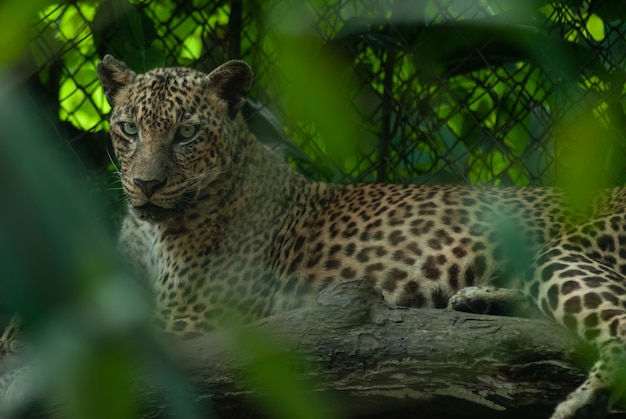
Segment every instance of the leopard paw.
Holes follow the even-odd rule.
[[[611,392],[603,389],[583,389],[583,385],[569,396],[567,399],[558,405],[550,419],[600,419],[608,416],[611,396]]]
[[[450,298],[448,304],[448,308],[458,311],[481,314],[506,315],[513,315],[517,310],[521,303],[525,301],[523,293],[519,290],[502,288],[498,288],[491,286],[464,287]]]

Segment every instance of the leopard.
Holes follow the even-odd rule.
[[[571,194],[555,187],[502,187],[459,185],[424,185],[404,183],[330,183],[307,179],[276,153],[260,142],[250,130],[242,112],[253,83],[253,72],[246,62],[232,59],[207,73],[186,67],[160,67],[139,74],[109,54],[97,66],[98,76],[111,109],[109,121],[111,140],[128,206],[119,234],[119,250],[137,276],[153,291],[155,323],[165,332],[186,339],[221,327],[230,315],[251,321],[313,303],[316,293],[335,282],[361,279],[378,288],[387,303],[399,306],[483,312],[510,302],[529,301],[537,310],[598,348],[598,358],[581,385],[556,406],[552,418],[604,417],[621,394],[616,375],[626,361],[626,187],[601,189],[582,206],[571,205]]]

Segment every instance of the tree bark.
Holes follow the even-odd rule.
[[[278,342],[294,362],[293,367],[316,393],[331,397],[335,406],[339,406],[339,417],[389,417],[389,413],[428,418],[456,418],[460,417],[509,418],[548,417],[555,405],[584,380],[579,340],[556,323],[545,320],[470,314],[444,310],[425,310],[390,306],[384,302],[380,293],[363,281],[349,281],[332,285],[318,296],[314,305],[266,318],[245,327],[272,342]],[[213,333],[184,343],[179,348],[184,367],[194,385],[197,403],[209,402],[220,417],[271,417],[254,402],[264,396],[244,372],[255,355],[242,355],[236,339],[224,333]],[[159,415],[153,410],[149,416]]]

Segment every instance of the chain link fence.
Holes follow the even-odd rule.
[[[106,117],[109,110],[97,80],[95,65],[108,52],[140,72],[159,65],[187,65],[207,72],[229,58],[245,59],[255,71],[255,85],[244,111],[256,135],[311,178],[343,182],[370,181],[520,185],[551,184],[574,173],[597,173],[604,183],[623,184],[626,179],[622,166],[625,160],[626,8],[617,3],[588,1],[508,0],[352,0],[292,2],[227,0],[161,1],[106,0],[99,3],[73,0],[40,10],[26,58],[20,63],[32,93],[53,126],[60,145],[69,146],[99,189],[105,191],[113,207],[119,207],[120,194],[107,148]]]

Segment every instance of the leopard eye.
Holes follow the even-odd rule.
[[[197,129],[195,126],[189,125],[185,125],[187,126],[181,126],[178,131],[179,137],[183,140],[191,139],[196,133]]]
[[[121,123],[121,129],[123,133],[127,135],[132,137],[137,135],[138,131],[137,127],[135,123],[126,121]]]

